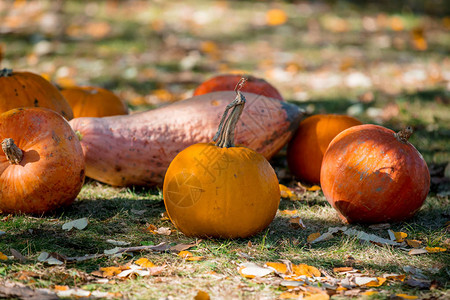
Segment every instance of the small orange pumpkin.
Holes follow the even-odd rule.
[[[333,139],[324,155],[321,172],[321,184],[324,195],[328,201],[337,211],[342,219],[349,223],[376,223],[396,221],[402,221],[411,217],[421,207],[427,196],[430,185],[430,174],[426,163],[420,153],[407,141],[412,132],[411,127],[397,133],[382,126],[368,124],[352,127],[343,131]]]
[[[70,105],[55,86],[41,76],[30,72],[16,72],[10,69],[2,69],[0,72],[0,113],[5,112],[14,108],[25,107],[43,107],[51,109],[59,113],[68,120],[73,119],[73,113]]]
[[[246,237],[256,234],[268,226],[275,216],[280,200],[280,192],[277,176],[268,161],[260,154],[246,147],[234,146],[234,134],[236,124],[242,112],[246,99],[237,89],[237,97],[226,109],[219,126],[219,130],[213,140],[217,143],[200,143],[190,146],[179,153],[170,164],[165,176],[163,188],[164,201],[168,215],[175,226],[187,236],[231,238]],[[226,118],[229,109],[233,110]]]
[[[218,75],[205,81],[198,86],[194,91],[193,96],[219,91],[233,91],[239,82],[243,75],[231,74],[224,74],[222,75]],[[247,80],[246,84],[242,88],[242,92],[248,92],[265,96],[283,101],[283,97],[275,87],[263,79],[252,76],[246,76]]]
[[[103,88],[97,87],[85,86],[83,87],[72,87],[63,89],[61,92],[68,102],[73,110],[74,118],[83,117],[103,117],[117,115],[124,115],[128,114],[128,107],[121,99],[112,92]]]
[[[300,179],[309,183],[319,184],[320,180],[320,172],[323,156],[331,140],[340,132],[352,126],[361,125],[360,121],[350,116],[333,114],[319,114],[307,118],[300,122],[299,126],[294,136],[288,144],[287,153],[287,159],[289,168],[293,175]]]
[[[42,108],[19,108],[0,114],[0,139],[2,147],[0,151],[0,211],[7,213],[29,213],[40,214],[72,203],[80,191],[85,177],[85,162],[80,142],[66,120],[60,115],[50,109]]]

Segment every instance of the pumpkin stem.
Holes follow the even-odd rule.
[[[411,126],[407,126],[407,127],[403,129],[396,133],[395,132],[395,136],[400,142],[407,143],[409,139],[413,132],[413,130]]]
[[[12,69],[11,69],[4,68],[0,70],[0,77],[6,77],[11,76],[13,72]]]
[[[18,164],[22,161],[23,157],[23,151],[16,146],[18,145],[15,145],[14,140],[10,138],[7,138],[3,140],[1,144],[3,152],[4,152],[7,159],[10,163],[11,164]]]
[[[227,106],[219,124],[218,130],[213,139],[216,143],[215,145],[222,148],[227,148],[235,146],[234,141],[235,131],[236,125],[241,115],[245,105],[246,100],[244,96],[240,93],[240,90],[246,82],[247,78],[241,78],[235,88],[236,98],[229,104]],[[232,107],[232,110],[227,117],[228,112]]]

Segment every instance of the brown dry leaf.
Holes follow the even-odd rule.
[[[407,245],[414,248],[417,248],[421,247],[422,242],[417,240],[412,240],[406,239],[406,241]]]
[[[161,227],[156,230],[155,229],[155,233],[161,235],[165,235],[167,236],[171,234],[172,232],[172,230],[170,228],[166,227]]]
[[[267,25],[272,26],[278,26],[283,24],[286,23],[288,18],[286,13],[284,10],[280,9],[272,9],[266,12],[266,21]]]
[[[174,246],[170,247],[170,250],[176,252],[178,252],[186,250],[190,248],[198,246],[202,241],[203,240],[199,239],[192,243],[188,244],[178,244]]]
[[[209,294],[207,292],[200,290],[199,290],[196,295],[195,297],[194,295],[194,300],[209,300],[210,298]]]
[[[444,252],[448,250],[446,248],[438,247],[425,247],[425,250],[429,253],[431,253]]]
[[[15,258],[19,260],[20,262],[24,262],[28,259],[24,256],[18,251],[13,248],[10,248],[11,253],[14,257]]]
[[[146,258],[141,258],[137,260],[133,263],[137,265],[138,265],[142,267],[149,268],[155,267],[155,265]]]
[[[353,267],[336,267],[338,268],[333,268],[333,270],[335,273],[342,272],[348,272],[353,270]]]
[[[321,276],[321,272],[316,268],[314,266],[310,266],[305,264],[301,264],[297,265],[292,265],[292,269],[293,273],[297,276],[305,275],[309,277],[319,277]]]
[[[320,232],[318,232],[310,234],[307,238],[307,242],[310,243],[317,239],[317,238],[321,236]]]
[[[0,253],[0,260],[8,260],[8,257],[4,254],[1,252]]]
[[[266,262],[265,266],[266,266],[273,269],[278,273],[284,274],[288,273],[288,268],[286,264],[277,262]]]
[[[290,217],[289,224],[290,226],[296,229],[306,229],[306,227],[303,222],[301,218],[299,217],[292,217],[291,219]]]

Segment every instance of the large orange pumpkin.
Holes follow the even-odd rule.
[[[307,118],[300,122],[299,126],[294,136],[288,144],[287,153],[287,159],[289,168],[293,175],[306,182],[318,184],[320,181],[320,172],[323,156],[331,140],[340,132],[352,126],[361,125],[360,121],[350,116],[333,114],[319,114]]]
[[[381,126],[368,124],[352,127],[342,132],[333,139],[324,155],[321,172],[321,182],[323,193],[330,204],[336,209],[343,220],[350,223],[375,223],[395,221],[401,221],[411,217],[421,206],[425,200],[430,186],[430,175],[426,163],[420,153],[407,140],[412,132],[410,128],[397,133]]]
[[[51,109],[59,113],[68,120],[73,119],[73,113],[69,104],[56,87],[39,75],[29,72],[15,72],[10,69],[2,69],[0,72],[0,113],[5,112],[14,108],[25,107],[43,107]]]
[[[194,91],[194,96],[219,91],[233,91],[235,87],[238,83],[242,76],[243,75],[231,74],[224,74],[222,75],[218,75],[207,80],[200,84]],[[283,101],[283,97],[276,88],[265,80],[257,77],[251,76],[246,76],[247,80],[246,84],[242,88],[242,92],[248,92],[256,94],[263,95],[267,97],[274,98]]]
[[[85,164],[82,149],[79,141],[67,121],[60,115],[50,109],[42,108],[19,108],[0,114],[0,139],[2,147],[0,151],[0,211],[7,213],[31,213],[40,214],[72,203],[80,191],[85,177]]]
[[[128,108],[122,100],[112,92],[103,88],[88,86],[84,86],[82,87],[72,87],[63,89],[61,92],[69,103],[73,111],[74,118],[83,117],[103,117],[117,115],[124,115],[128,114]]]
[[[200,143],[190,146],[178,154],[171,163],[166,173],[163,188],[164,202],[170,219],[178,229],[188,236],[229,238],[246,237],[256,234],[268,226],[275,216],[280,200],[280,192],[277,176],[268,161],[260,154],[246,147],[234,146],[234,130],[245,103],[244,97],[238,90],[236,99],[227,108],[219,126],[219,130],[214,139],[218,143]],[[223,123],[224,118],[232,107],[232,111]]]

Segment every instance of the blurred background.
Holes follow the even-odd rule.
[[[96,85],[110,89],[126,101],[132,111],[146,110],[190,97],[194,88],[206,79],[222,73],[245,72],[265,79],[275,86],[287,100],[305,109],[309,113],[344,113],[352,115],[366,122],[381,124],[396,130],[406,125],[413,125],[417,132],[411,140],[429,162],[442,173],[449,160],[450,144],[450,33],[450,3],[444,0],[376,1],[166,1],[111,0],[107,1],[51,1],[1,0],[0,5],[0,47],[1,67],[37,72],[60,86],[83,85]]]

